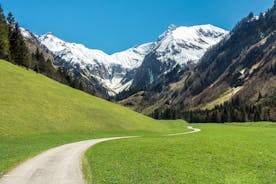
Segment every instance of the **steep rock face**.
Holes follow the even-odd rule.
[[[210,25],[199,25],[201,26],[183,27],[185,26],[180,27],[170,26],[168,30],[159,37],[155,47],[152,52],[147,55],[144,60],[141,66],[138,70],[133,82],[132,89],[139,90],[144,88],[148,85],[151,84],[155,81],[162,75],[166,74],[170,71],[177,65],[181,66],[183,68],[188,65],[192,65],[196,64],[206,51],[223,39],[228,33],[228,32],[220,28]]]
[[[53,60],[54,56],[54,55],[48,48],[41,44],[39,39],[37,39],[37,35],[36,35],[28,30],[21,28],[21,33],[24,38],[25,42],[27,45],[30,51],[30,52],[35,53],[38,48],[43,54],[46,59],[48,59]]]

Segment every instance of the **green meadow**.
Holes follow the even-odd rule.
[[[102,143],[88,150],[83,157],[83,169],[87,180],[94,184],[108,184],[112,183],[125,184],[154,184],[197,183],[208,184],[223,183],[236,184],[275,183],[276,179],[276,124],[267,122],[235,124],[191,124],[195,127],[203,130],[198,133],[169,137],[164,135],[171,133],[177,133],[191,131],[185,128],[189,125],[182,120],[170,121],[157,121],[123,107],[92,96],[78,90],[73,89],[34,72],[1,60],[0,65],[0,176],[24,161],[50,148],[67,143],[95,138],[134,135],[143,137],[119,140]]]
[[[119,140],[103,143],[91,148],[85,155],[84,160],[86,177],[92,184],[107,184],[111,183],[122,184],[208,184],[275,184],[276,180],[276,123],[246,123],[244,124],[196,124],[192,126],[203,129],[199,133],[170,137],[148,137],[124,140]]]
[[[52,147],[71,142],[95,138],[104,137],[132,135],[161,134],[170,132],[183,131],[183,123],[178,121],[171,123],[167,121],[157,121],[132,111],[126,108],[92,96],[61,84],[41,75],[1,60],[0,63],[0,176],[23,161],[39,153]]]

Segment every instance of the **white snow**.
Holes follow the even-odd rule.
[[[79,63],[80,69],[85,70],[85,74],[94,77],[109,91],[110,95],[114,95],[129,88],[132,84],[132,80],[123,84],[123,79],[127,72],[136,68],[140,67],[146,55],[153,51],[155,51],[158,57],[157,59],[163,62],[167,62],[174,61],[178,64],[183,65],[190,61],[197,62],[210,47],[216,44],[228,34],[228,32],[220,28],[210,25],[206,25],[187,27],[184,26],[178,27],[171,25],[167,31],[160,35],[157,42],[143,44],[143,45],[136,46],[127,50],[110,55],[100,50],[94,49],[90,49],[80,44],[66,42],[57,37],[52,32],[41,36],[35,36],[38,38],[42,45],[46,46],[55,55],[61,58],[66,62],[72,64],[72,66]],[[26,37],[31,37],[30,33],[24,29],[22,29],[22,34]],[[97,72],[88,74],[91,71],[97,69]],[[106,75],[106,70],[108,73],[108,78]]]
[[[245,74],[246,68],[245,68],[241,70],[240,69],[240,74],[243,75]]]
[[[196,62],[203,56],[207,49],[216,44],[224,38],[228,33],[228,32],[220,28],[210,25],[202,25],[198,26],[187,27],[183,26],[180,27],[170,26],[168,30],[160,36],[158,41],[157,46],[156,52],[158,56],[158,60],[165,62],[174,61],[178,64],[183,65],[190,61]]]
[[[132,81],[122,85],[123,76],[121,75],[125,75],[127,71],[137,68],[142,64],[144,58],[154,47],[156,43],[148,43],[138,46],[136,46],[127,50],[109,55],[104,52],[100,50],[92,49],[88,49],[83,45],[75,43],[69,43],[62,40],[57,37],[52,33],[48,33],[38,37],[41,43],[57,56],[61,58],[65,61],[72,64],[79,64],[81,69],[90,68],[92,71],[93,67],[95,68],[99,68],[98,74],[108,71],[108,75],[113,77],[107,77],[103,78],[102,75],[93,74],[93,78],[94,77],[109,91],[110,95],[114,95],[124,90],[129,88],[132,83]],[[121,71],[120,75],[114,74],[114,67],[120,67]]]
[[[109,55],[104,52],[100,50],[94,49],[89,49],[83,45],[75,43],[69,43],[62,40],[57,37],[52,33],[47,33],[47,34],[40,36],[39,39],[43,45],[44,45],[51,51],[56,55],[60,57],[66,61],[70,61],[72,63],[77,63],[84,67],[88,64],[96,65],[101,64],[108,67],[112,65],[118,65],[124,68],[128,69],[132,69],[136,68],[140,66],[143,60],[145,55],[147,55],[153,46],[153,43],[149,43],[129,49],[125,51],[119,52],[112,55]]]
[[[126,68],[137,68],[141,65],[144,58],[144,57],[152,51],[155,46],[155,43],[147,43],[137,46],[136,46],[125,51],[119,52],[112,55],[111,56],[112,58],[120,63],[124,63]]]
[[[123,78],[118,78],[114,77],[112,81],[108,80],[104,80],[102,81],[106,86],[107,87],[111,89],[110,91],[109,89],[109,94],[110,96],[114,96],[125,90],[128,90],[129,88],[132,84],[133,80],[131,80],[128,82],[124,84],[121,83],[122,79]]]
[[[32,37],[31,33],[27,30],[21,27],[20,28],[21,33],[24,38],[32,38]]]

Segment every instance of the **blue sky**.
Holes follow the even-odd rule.
[[[273,5],[273,0],[1,0],[0,2],[6,12],[12,11],[20,25],[38,34],[42,34],[48,32],[52,32],[61,38],[67,41],[81,43],[91,48],[95,48],[103,50],[108,53],[120,51],[138,44],[153,41],[163,32],[165,31],[170,24],[174,24],[178,26],[185,25],[212,24],[229,30],[243,17],[248,15],[250,11],[258,15],[262,11],[264,11]]]

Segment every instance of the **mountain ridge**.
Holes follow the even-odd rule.
[[[99,91],[105,91],[106,95],[100,96],[106,98],[106,96],[114,96],[120,93],[128,90],[133,87],[133,83],[138,70],[142,66],[147,55],[151,54],[153,51],[158,49],[160,55],[167,55],[165,59],[163,57],[162,62],[170,63],[173,59],[175,63],[170,65],[168,69],[173,69],[176,63],[184,63],[188,62],[188,60],[194,61],[200,57],[211,46],[215,44],[227,34],[228,32],[220,28],[209,25],[202,25],[198,26],[186,27],[182,26],[173,28],[172,26],[159,37],[156,42],[145,43],[111,55],[107,54],[103,51],[95,49],[90,49],[81,44],[66,42],[57,37],[51,32],[40,36],[34,34],[41,44],[54,54],[53,64],[57,67],[68,72],[70,76],[84,83],[83,86],[89,86],[91,81],[101,88],[104,88]],[[194,39],[192,44],[190,42],[185,45],[185,41],[191,41],[184,35],[190,33],[188,32],[194,29],[194,36],[195,38],[200,31],[207,33],[213,33],[220,32],[220,35],[213,39],[218,39],[209,44],[205,42],[199,37]],[[197,49],[203,49],[198,47],[200,46],[205,47],[196,59],[192,58],[190,53],[184,60],[182,56],[194,48],[187,48],[189,44],[193,46],[197,44]],[[182,49],[182,47],[186,47],[186,50],[180,51],[185,53],[178,53],[181,55],[178,59],[173,57],[176,51],[175,49],[168,49],[168,47],[173,48]],[[176,34],[176,38],[166,39],[175,31],[180,32],[185,39],[181,39],[181,36]],[[29,34],[23,32],[23,35],[29,37]],[[167,47],[162,48],[164,41]],[[184,44],[184,46],[178,46],[180,42]],[[197,41],[202,43],[194,43]]]
[[[276,64],[275,60],[276,56],[275,46],[276,40],[276,4],[271,9],[257,17],[251,13],[237,24],[227,37],[206,52],[197,65],[184,70],[180,68],[167,73],[164,77],[142,90],[128,98],[122,100],[120,103],[131,108],[157,118],[173,118],[177,117],[194,122],[257,121],[276,121],[276,116],[275,97],[276,83],[275,72]]]

